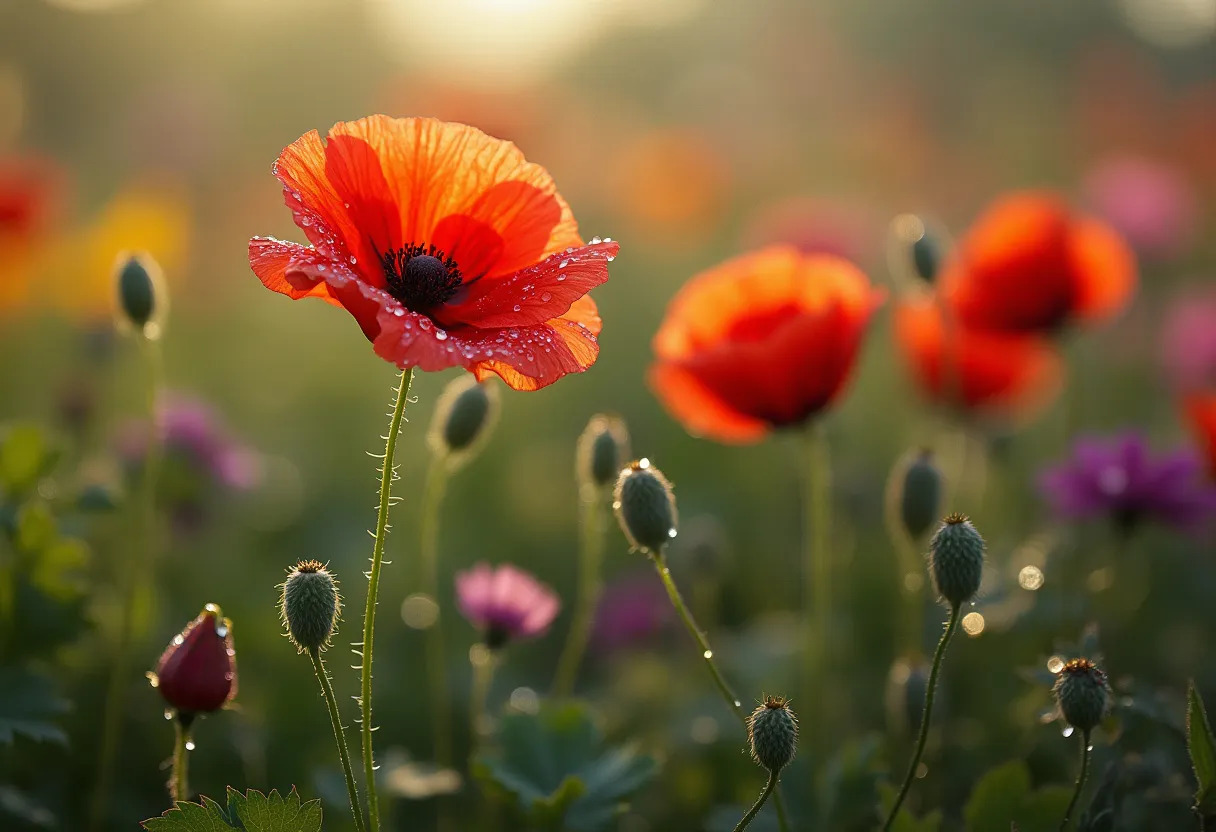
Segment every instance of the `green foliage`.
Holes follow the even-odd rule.
[[[31,491],[54,464],[57,454],[42,429],[33,424],[18,424],[7,428],[0,439],[0,490],[12,497],[20,497]]]
[[[1204,704],[1193,681],[1188,686],[1186,730],[1188,748],[1197,783],[1195,798],[1195,810],[1204,816],[1216,813],[1216,739],[1213,735]]]
[[[891,828],[892,832],[938,832],[942,822],[942,811],[934,810],[919,819],[914,817],[905,804],[896,816]],[[895,787],[889,784],[882,784],[878,787],[884,817],[888,814],[897,794]]]
[[[997,767],[986,773],[975,786],[963,812],[968,832],[1009,832],[1012,823],[1022,830],[1052,829],[1060,821],[1071,797],[1072,789],[1066,786],[1052,786],[1032,791],[1029,771],[1024,760],[1015,760]]]
[[[246,832],[321,832],[322,813],[319,799],[303,802],[294,788],[285,798],[275,789],[267,795],[255,790],[250,790],[243,794],[228,786],[226,807],[203,795],[201,804],[179,802],[160,817],[143,821],[142,826],[151,832],[229,832],[234,829]]]
[[[18,735],[40,742],[54,742],[66,744],[67,739],[61,728],[53,722],[54,718],[69,710],[69,703],[57,696],[49,679],[37,673],[6,667],[0,669],[0,744],[12,744]]]
[[[475,774],[494,791],[510,796],[528,824],[535,829],[592,832],[609,828],[625,799],[657,774],[657,760],[629,749],[604,748],[603,738],[589,710],[579,703],[545,708],[538,715],[512,714],[501,719],[497,752],[480,755],[475,764]]]

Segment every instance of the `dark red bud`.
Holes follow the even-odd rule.
[[[235,657],[230,621],[222,616],[220,608],[214,604],[210,604],[178,635],[174,637],[160,658],[152,682],[170,706],[182,714],[207,713],[217,710],[236,695],[237,683]]]

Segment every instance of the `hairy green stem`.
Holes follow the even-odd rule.
[[[825,709],[832,708],[826,697],[832,622],[832,607],[833,553],[831,549],[831,472],[828,446],[822,425],[814,424],[806,432],[806,463],[804,467],[804,494],[806,501],[804,512],[803,570],[804,590],[804,654],[802,688],[805,695]],[[815,730],[810,733],[828,742],[827,731]],[[831,718],[830,711],[822,722],[827,723]]]
[[[1059,827],[1060,832],[1064,832],[1067,828],[1081,796],[1086,781],[1092,749],[1090,738],[1090,730],[1082,731],[1081,744],[1080,768],[1072,797]]]
[[[954,604],[951,608],[946,628],[936,648],[928,681],[923,712],[921,719],[916,746],[904,781],[883,827],[884,832],[890,830],[915,778],[926,744],[939,673],[947,646],[958,626],[960,618],[960,605]]]
[[[603,491],[597,488],[592,496],[582,500],[579,529],[580,534],[579,589],[575,610],[567,640],[560,657],[553,687],[554,695],[560,698],[569,697],[573,692],[579,669],[591,635],[595,614],[601,591],[601,566],[605,542],[605,503]]]
[[[175,742],[169,786],[171,801],[175,804],[181,801],[188,801],[190,797],[188,782],[188,769],[190,745],[190,729],[194,718],[193,714],[184,714],[178,713],[174,719],[175,731]]]
[[[382,462],[378,512],[370,571],[366,574],[369,580],[361,649],[356,651],[361,657],[361,688],[360,695],[362,752],[368,808],[368,826],[371,832],[378,832],[380,824],[373,749],[372,700],[372,675],[375,617],[380,576],[387,533],[389,509],[392,503],[391,492],[392,483],[396,477],[395,458],[397,441],[412,379],[412,367],[402,371],[396,393],[396,398],[385,440],[385,450]]]
[[[743,832],[750,824],[776,788],[778,781],[778,771],[772,771],[764,788],[757,800],[735,827],[734,832]]]
[[[424,488],[420,535],[421,591],[436,603],[436,617],[425,633],[425,650],[433,736],[433,752],[436,763],[444,767],[451,767],[453,760],[452,716],[449,693],[442,619],[443,603],[440,599],[438,568],[438,537],[440,514],[448,477],[448,460],[445,454],[435,453],[429,466]]]
[[[147,407],[149,422],[148,442],[141,476],[137,539],[142,538],[142,547],[137,547],[134,562],[124,565],[119,574],[120,622],[107,686],[97,778],[90,809],[89,829],[98,830],[104,826],[122,735],[121,724],[130,682],[131,644],[133,639],[139,598],[148,597],[153,575],[156,550],[156,489],[162,465],[164,451],[159,421],[158,402],[163,383],[163,360],[159,340],[141,338],[140,343],[147,371]]]
[[[336,699],[331,682],[318,648],[312,647],[307,650],[326,702],[343,771],[346,782],[350,806],[358,832],[365,832],[365,822],[343,728]]]

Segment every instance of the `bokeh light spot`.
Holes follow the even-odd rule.
[[[407,626],[413,629],[427,629],[433,626],[439,617],[439,606],[428,594],[416,593],[407,597],[402,603],[401,612],[402,619]]]
[[[1043,586],[1045,579],[1044,574],[1039,567],[1032,565],[1027,565],[1022,568],[1018,575],[1018,582],[1021,587],[1026,590],[1035,591],[1039,589]]]
[[[974,637],[978,636],[984,631],[986,624],[985,618],[981,613],[973,611],[964,616],[961,623],[964,631],[970,636]]]

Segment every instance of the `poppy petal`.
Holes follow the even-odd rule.
[[[345,208],[343,201],[327,177],[325,148],[316,130],[307,133],[284,149],[273,166],[273,172],[283,185],[284,201],[292,212],[295,223],[322,253],[347,262],[359,245],[362,235]]]
[[[267,288],[295,299],[306,297],[318,297],[336,306],[342,304],[330,293],[327,284],[320,282],[300,287],[292,284],[285,275],[294,258],[307,258],[312,249],[296,243],[278,240],[272,237],[255,237],[250,240],[248,254],[251,268]]]
[[[1137,273],[1134,254],[1123,238],[1110,227],[1096,220],[1085,219],[1076,224],[1069,243],[1078,279],[1077,317],[1084,320],[1097,321],[1111,318],[1127,304],[1135,288]]]
[[[729,407],[695,375],[676,361],[658,360],[648,371],[648,382],[671,415],[693,435],[706,436],[722,442],[745,443],[758,441],[769,432],[769,426],[761,419],[750,417]]]
[[[552,255],[540,262],[503,278],[483,278],[463,287],[457,303],[449,303],[434,314],[446,323],[463,323],[484,328],[533,325],[543,323],[566,313],[574,302],[608,279],[608,264],[617,254],[620,246],[614,242],[604,242]]]
[[[384,286],[383,270],[379,267],[380,255],[400,249],[403,245],[401,224],[395,195],[390,189],[379,157],[368,143],[352,136],[331,135],[325,148],[325,175],[342,201],[344,210],[360,234],[354,239],[347,238],[348,248],[366,268],[359,270],[375,285]]]
[[[1211,476],[1216,479],[1216,393],[1188,395],[1183,403],[1185,415],[1198,442],[1207,459]]]

